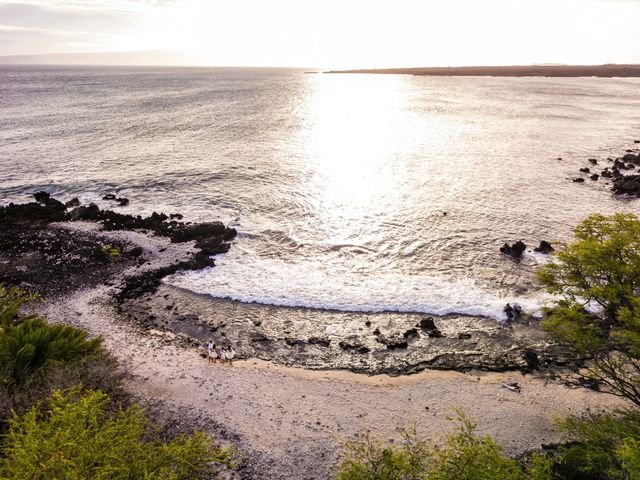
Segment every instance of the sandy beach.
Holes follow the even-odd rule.
[[[118,317],[108,299],[108,287],[77,292],[64,300],[47,305],[43,312],[51,321],[65,321],[104,337],[107,348],[119,359],[130,374],[127,387],[139,397],[176,413],[180,418],[197,421],[213,433],[237,445],[246,456],[245,466],[241,471],[242,478],[305,479],[330,479],[342,445],[347,438],[366,429],[377,437],[393,441],[399,438],[396,428],[415,425],[420,433],[437,442],[452,426],[448,419],[454,407],[459,407],[476,420],[479,433],[496,435],[509,454],[516,455],[561,439],[553,432],[553,420],[564,415],[611,408],[620,404],[615,398],[583,389],[569,389],[557,383],[546,383],[543,379],[518,373],[463,373],[448,371],[427,371],[404,377],[370,376],[341,371],[316,371],[280,366],[253,359],[234,362],[234,366],[210,365],[201,357],[202,349],[190,349],[180,346],[172,333],[156,331],[143,333]],[[517,381],[523,389],[519,394],[500,386],[506,381]]]

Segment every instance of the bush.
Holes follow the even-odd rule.
[[[103,255],[105,255],[108,260],[114,260],[121,256],[121,251],[119,248],[114,246],[110,244],[105,244],[101,246],[100,251]]]
[[[81,384],[87,389],[100,390],[110,397],[112,408],[117,409],[129,405],[130,401],[130,395],[123,387],[124,372],[119,366],[117,360],[111,356],[106,354],[97,357],[81,359],[72,363],[61,363],[47,369],[46,375],[32,376],[20,385],[10,389],[0,387],[0,436],[8,429],[7,421],[12,417],[12,411],[20,415],[25,413],[38,402],[50,397],[55,390],[66,390]]]
[[[24,304],[34,300],[34,297],[17,288],[8,289],[0,285],[0,382],[8,388],[13,388],[20,385],[33,375],[41,373],[51,366],[73,362],[84,358],[96,356],[104,353],[101,338],[88,339],[88,333],[67,325],[50,325],[41,317],[34,315],[19,316],[19,310]]]
[[[427,469],[430,458],[430,451],[427,444],[418,438],[415,432],[403,432],[404,441],[400,447],[387,446],[376,440],[372,439],[368,432],[356,436],[356,438],[346,443],[344,457],[339,469],[338,480],[393,480],[397,479],[410,480],[416,480],[424,478],[424,473]]]
[[[399,446],[386,446],[378,441],[372,440],[369,434],[361,435],[346,444],[343,459],[339,467],[338,480],[547,480],[555,478],[552,472],[553,461],[541,455],[533,455],[524,465],[503,455],[501,447],[489,436],[480,437],[475,434],[476,425],[458,411],[457,425],[441,448],[432,447],[414,433],[404,433],[404,442]]]
[[[559,469],[566,472],[564,477],[589,480],[610,479],[626,480],[631,479],[640,479],[640,412],[633,410],[619,412],[595,417],[580,418],[570,417],[559,422],[559,428],[572,443],[559,447],[562,461]]]
[[[217,474],[217,465],[231,465],[233,453],[228,449],[216,447],[204,433],[198,433],[190,437],[181,436],[168,443],[163,443],[154,438],[154,430],[140,408],[135,406],[112,414],[108,413],[109,397],[98,391],[74,389],[65,393],[55,392],[44,409],[35,406],[22,417],[16,415],[10,421],[9,430],[2,443],[3,456],[0,460],[0,478],[39,480],[58,478],[73,479],[165,479],[170,480],[211,478]]]

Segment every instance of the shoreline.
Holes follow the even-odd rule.
[[[521,320],[505,327],[492,318],[461,315],[436,316],[418,313],[380,312],[369,313],[332,311],[294,307],[283,307],[215,298],[162,283],[155,292],[119,304],[119,311],[144,329],[165,331],[183,335],[203,346],[212,338],[216,344],[233,344],[239,359],[254,358],[287,366],[319,370],[347,370],[368,375],[386,374],[392,376],[415,374],[425,369],[466,371],[475,369],[489,371],[531,371],[539,366],[556,367],[572,365],[573,360],[567,351],[549,342],[536,319]]]
[[[556,78],[577,78],[584,77],[607,78],[640,78],[640,65],[609,64],[605,65],[554,65],[500,66],[471,66],[449,67],[419,67],[397,68],[331,70],[321,73],[337,74],[341,73],[354,74],[402,74],[418,76],[454,76],[523,77]]]
[[[561,437],[553,431],[553,419],[572,413],[605,411],[623,405],[619,399],[585,389],[573,389],[541,377],[514,372],[462,372],[425,370],[417,374],[398,377],[372,376],[351,372],[327,370],[317,371],[279,365],[254,359],[235,361],[233,366],[210,365],[202,358],[199,346],[183,346],[173,334],[156,330],[143,331],[121,318],[109,298],[109,287],[102,286],[75,293],[59,301],[44,305],[42,313],[53,322],[69,322],[96,335],[104,335],[106,347],[118,358],[129,375],[125,385],[135,396],[187,422],[196,423],[223,440],[233,442],[247,457],[239,473],[242,479],[257,480],[266,476],[282,479],[332,479],[343,442],[367,428],[375,437],[396,441],[400,438],[395,428],[416,426],[421,434],[437,443],[452,428],[448,419],[455,405],[461,408],[479,423],[479,433],[496,435],[508,454],[515,456],[560,441]],[[522,390],[518,393],[502,388],[505,381],[517,381]]]
[[[344,312],[312,312],[294,308],[282,309],[205,299],[159,282],[158,274],[180,266],[186,268],[199,251],[195,242],[173,243],[165,236],[126,230],[105,231],[96,221],[63,223],[59,217],[52,222],[20,224],[1,241],[13,242],[12,233],[32,240],[29,251],[0,258],[4,271],[20,267],[27,261],[41,269],[53,269],[42,279],[37,269],[29,279],[55,294],[35,309],[53,323],[69,323],[104,339],[106,348],[120,361],[128,376],[125,387],[142,402],[166,412],[167,418],[193,425],[237,446],[246,456],[238,475],[246,480],[269,478],[319,480],[333,477],[343,442],[366,429],[379,438],[398,441],[397,428],[415,425],[421,435],[437,443],[452,428],[448,418],[457,405],[479,423],[478,433],[496,435],[508,454],[516,456],[562,440],[553,430],[552,419],[571,413],[605,411],[624,404],[618,399],[585,389],[571,389],[540,374],[526,375],[519,371],[493,372],[477,358],[484,345],[469,353],[468,344],[482,337],[496,341],[494,351],[503,354],[529,325],[515,323],[512,329],[500,327],[494,319],[477,319],[476,330],[459,328],[471,318],[434,319],[421,325],[424,315],[394,314],[351,315]],[[387,367],[395,360],[432,352],[438,341],[447,352],[457,343],[462,357],[472,360],[468,368],[428,368],[430,363],[417,361],[417,371],[372,369],[371,359]],[[378,350],[361,352],[332,339],[329,345],[301,343],[302,333],[312,334],[324,317],[325,325],[353,325],[367,330],[366,340]],[[174,326],[197,325],[209,336],[212,327],[235,345],[240,357],[233,366],[210,365],[202,357],[204,343]],[[97,279],[80,286],[69,278],[53,287],[47,283],[65,268],[65,259],[84,254],[77,280]],[[44,263],[32,263],[41,246],[68,244],[83,247],[70,252],[62,248]],[[255,343],[261,346],[250,351],[231,337],[251,334],[251,326],[269,333]],[[121,255],[109,261],[97,253],[105,243],[118,246]],[[393,346],[398,333],[416,329],[417,337],[404,338],[410,348]],[[517,381],[522,390],[516,393],[501,386],[505,381]],[[301,331],[294,331],[292,315],[311,314],[313,318],[298,318]],[[323,368],[312,368],[313,358],[323,360]],[[336,358],[348,369],[336,369]],[[205,319],[193,317],[187,306]],[[470,334],[471,338],[458,338],[458,334]]]

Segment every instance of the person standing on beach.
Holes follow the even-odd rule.
[[[235,351],[233,347],[232,346],[228,346],[227,355],[226,353],[227,362],[228,362],[231,367],[233,364],[232,362],[235,355]]]
[[[224,347],[220,350],[219,356],[222,364],[224,364],[226,363],[227,353]]]
[[[217,358],[216,352],[215,345],[212,340],[210,340],[207,346],[207,353],[208,363],[216,363]]]

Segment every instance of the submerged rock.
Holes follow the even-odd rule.
[[[355,353],[364,354],[369,352],[370,350],[367,346],[357,343],[351,343],[343,341],[342,340],[339,344],[339,345],[342,350],[349,351],[354,351]]]
[[[418,330],[415,327],[404,332],[403,337],[408,339],[415,338],[419,336]]]
[[[324,347],[329,347],[331,342],[331,340],[327,338],[321,337],[311,337],[308,339],[308,343],[312,345],[318,345]]]
[[[398,334],[390,336],[382,335],[378,329],[376,329],[376,341],[386,346],[387,350],[404,349],[408,348],[408,337],[399,335]]]

